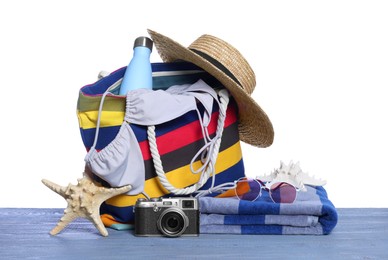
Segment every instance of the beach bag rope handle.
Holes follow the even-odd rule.
[[[204,145],[193,159],[190,165],[192,173],[198,173],[198,171],[193,171],[193,160],[198,157],[198,154],[207,155],[205,166],[199,169],[203,169],[199,181],[191,186],[184,188],[177,188],[170,183],[165,174],[163,168],[156,141],[155,132],[155,126],[149,126],[147,131],[151,154],[156,172],[161,183],[168,191],[176,195],[188,195],[197,192],[208,180],[211,176],[213,179],[210,190],[214,187],[215,177],[215,163],[217,159],[219,151],[226,113],[227,108],[229,101],[229,92],[225,89],[223,89],[218,92],[220,98],[219,107],[219,115],[217,123],[216,136],[209,142]]]

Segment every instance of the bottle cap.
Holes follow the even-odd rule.
[[[150,38],[142,36],[143,37],[140,37],[136,38],[134,44],[134,48],[139,46],[143,46],[149,48],[152,52],[153,42]]]

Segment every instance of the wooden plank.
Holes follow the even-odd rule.
[[[388,209],[338,209],[339,217],[339,222],[331,234],[326,236],[236,235],[203,234],[198,237],[167,238],[163,237],[143,238],[133,236],[132,231],[117,231],[108,229],[109,237],[102,237],[89,221],[81,219],[74,222],[56,236],[49,235],[49,231],[54,227],[62,215],[64,209],[30,209],[0,208],[0,259],[141,259],[150,257],[167,258],[216,258],[239,259],[259,258],[268,259],[388,259]]]

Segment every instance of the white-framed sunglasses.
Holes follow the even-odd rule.
[[[261,197],[263,189],[268,191],[270,197],[274,203],[293,203],[296,199],[299,189],[291,184],[286,182],[282,182],[270,183],[265,184],[258,179],[243,177],[235,181],[235,185],[236,184],[234,189],[236,197],[241,200],[245,200],[254,201]]]

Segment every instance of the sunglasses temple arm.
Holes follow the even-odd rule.
[[[209,194],[216,193],[221,193],[227,190],[236,188],[236,182],[227,182],[229,183],[224,183],[217,186],[215,186],[206,190],[198,190],[197,192],[198,194],[194,197],[201,197],[205,196]]]

